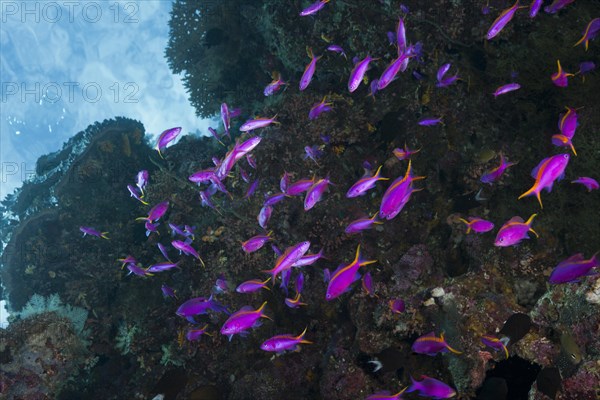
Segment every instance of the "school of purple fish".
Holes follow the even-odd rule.
[[[422,189],[414,184],[427,177],[414,175],[411,158],[422,149],[412,150],[406,146],[392,151],[399,161],[408,160],[405,174],[393,179],[381,176],[382,165],[374,171],[368,164],[366,173],[347,188],[346,198],[364,196],[380,182],[391,181],[382,195],[379,211],[348,223],[344,233],[356,234],[395,218],[412,198],[412,194]],[[234,285],[219,277],[209,297],[195,297],[182,302],[174,313],[192,324],[185,337],[191,342],[209,334],[209,324],[201,327],[195,318],[209,312],[226,314],[227,318],[219,332],[230,340],[236,335],[245,336],[261,325],[263,319],[272,320],[265,312],[266,302],[256,309],[249,305],[233,312],[214,297],[232,292]],[[289,246],[283,251],[271,245],[277,257],[271,269],[261,271],[267,278],[258,278],[239,283],[234,291],[245,294],[267,289],[279,279],[286,297],[284,303],[292,309],[308,305],[300,301],[304,279],[303,267],[312,265],[323,257],[323,250],[310,255],[311,242],[303,241]],[[303,208],[307,212],[321,202],[331,186],[345,186],[341,182],[333,183],[326,177],[301,178],[291,183],[289,173],[284,172],[280,180],[279,192],[266,196],[256,221],[264,231],[240,243],[246,254],[257,252],[274,239],[274,231],[266,231],[275,206],[282,201],[303,196]],[[222,159],[213,158],[214,167],[197,171],[187,179],[198,186],[207,185],[199,194],[200,204],[220,212],[212,199],[218,191],[231,198],[225,183],[238,161],[244,158],[250,168],[256,169],[256,162],[251,151],[261,143],[262,138],[256,134],[241,142],[237,139]],[[327,285],[325,300],[331,301],[351,291],[355,282],[362,279],[362,287],[368,295],[377,297],[370,272],[361,273],[365,267],[378,261],[364,259],[358,244],[352,262],[340,264],[334,272],[324,269],[324,279]],[[400,16],[395,35],[388,31],[388,37],[397,47],[397,57],[391,61],[379,78],[371,80],[370,96],[388,87],[406,70],[411,60],[421,55],[422,43],[408,44],[404,19]],[[518,197],[535,196],[542,208],[541,190],[551,191],[554,184],[563,178],[570,159],[569,152],[543,158],[532,171],[533,186]],[[560,262],[551,273],[549,283],[556,284],[579,282],[587,276],[597,275],[596,269],[600,264],[597,252],[589,260],[579,253]],[[418,392],[422,396],[438,399],[450,398],[458,394],[452,387],[434,378],[423,376],[420,382],[411,377],[411,385],[394,394],[384,391],[369,395],[366,400],[385,399],[401,399],[402,393]],[[516,215],[500,227],[493,243],[498,247],[516,246],[531,233],[538,236],[532,226],[536,213],[526,220]],[[146,278],[176,268],[182,261],[173,262],[167,246],[157,243],[164,260],[145,267],[131,255],[118,260],[131,274]],[[566,148],[577,156],[573,141],[578,124],[577,108],[568,107],[559,117],[558,133],[552,136],[551,143],[560,148]],[[204,267],[204,263],[194,243],[194,227],[167,223],[172,235],[171,247],[181,255],[194,258]],[[298,334],[279,334],[265,341],[260,347],[264,351],[280,354],[299,350],[300,345],[313,343],[305,338],[308,327]],[[499,35],[520,9],[527,8],[531,19],[537,17],[543,1],[535,0],[528,6],[521,6],[517,0],[514,5],[502,11],[489,28],[485,38],[489,41]],[[447,343],[442,332],[439,337],[432,331],[416,339],[412,347],[413,352],[430,356],[442,353],[462,354]],[[144,222],[147,236],[157,231],[172,204],[164,201],[150,207],[147,215],[136,219]],[[368,55],[362,59],[356,58],[346,86],[350,93],[357,91],[369,70],[370,64],[379,60]],[[130,196],[144,205],[150,178],[147,170],[137,173],[135,185],[126,185]],[[221,135],[211,127],[210,132],[221,145],[226,135],[230,139],[231,120],[240,115],[241,109],[230,110],[227,104],[222,104],[220,111],[224,131]],[[458,219],[466,225],[466,233],[484,234],[494,229],[495,223],[476,216]],[[479,181],[492,186],[502,178],[507,169],[516,165],[500,154],[499,166],[482,175]],[[312,49],[308,49],[309,61],[299,81],[300,92],[308,88],[317,70],[317,63],[324,55],[315,56]],[[461,79],[458,73],[450,74],[453,65],[446,63],[437,69],[437,88],[447,88]],[[239,131],[250,135],[257,130],[280,123],[274,118],[256,117],[241,124]],[[167,147],[179,137],[181,127],[164,130],[158,137],[156,149],[160,157],[164,158]],[[585,27],[583,35],[574,45],[584,44],[586,52],[590,43],[600,33],[600,18],[595,18]],[[483,345],[504,353],[508,359],[507,339],[484,334],[481,338]],[[289,84],[276,72],[264,90],[264,96],[273,96]],[[313,105],[308,116],[310,121],[334,109],[326,95],[320,102]],[[550,77],[552,83],[559,87],[568,87],[568,79],[577,74],[565,72],[557,60],[557,72]],[[322,137],[324,144],[305,147],[305,157],[317,163],[328,143],[327,137]],[[252,197],[260,184],[258,178],[252,182],[247,172],[238,165],[242,179],[249,184],[244,199]],[[313,16],[325,7],[330,0],[318,0],[300,12],[299,16]],[[500,86],[492,93],[495,98],[524,88],[519,83],[511,82]],[[571,182],[583,186],[590,192],[599,188],[598,182],[590,177],[579,177]],[[551,15],[575,0],[556,0],[543,10]],[[406,310],[403,299],[388,299],[391,313],[401,313]],[[80,226],[82,234],[107,239],[107,233],[88,226]],[[429,117],[418,122],[422,127],[443,124],[442,117]],[[178,299],[176,290],[163,283],[161,289],[163,296]],[[295,296],[288,297],[288,287],[293,271],[297,271],[295,282]],[[584,74],[596,68],[590,61],[581,64],[578,74]],[[344,49],[331,43],[326,50],[346,56]]]

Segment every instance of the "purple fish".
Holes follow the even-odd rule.
[[[277,354],[281,354],[287,351],[299,351],[299,344],[312,344],[312,342],[304,339],[307,329],[306,327],[303,332],[297,336],[295,336],[288,334],[278,335],[271,338],[262,343],[260,347],[263,350],[269,352],[276,352]]]
[[[284,253],[279,256],[275,263],[275,266],[270,270],[261,271],[272,275],[274,281],[276,277],[280,272],[283,272],[292,268],[294,263],[296,263],[308,250],[310,246],[310,241],[304,241],[296,244],[287,248]]]
[[[225,278],[223,274],[219,274],[219,278],[216,279],[215,284],[213,288],[213,292],[217,294],[227,293],[231,290],[231,286],[230,284]]]
[[[214,169],[207,169],[205,170],[201,170],[194,173],[188,177],[188,180],[194,183],[200,184],[210,182],[212,178],[213,179],[217,177],[215,175]]]
[[[459,217],[459,220],[467,225],[467,229],[466,234],[468,234],[472,231],[478,233],[484,233],[489,231],[493,229],[495,225],[491,222],[477,217],[469,217],[468,220],[463,219]]]
[[[368,400],[402,400],[402,399],[401,395],[406,391],[407,387],[406,387],[399,392],[394,394],[390,394],[392,393],[388,391],[381,391],[374,394],[370,395],[365,399]]]
[[[208,127],[208,129],[211,134],[220,144],[224,146],[224,143],[220,140],[219,135],[215,129],[211,127]]]
[[[371,297],[376,296],[373,287],[373,283],[372,278],[370,272],[366,272],[362,277],[362,286],[365,292]]]
[[[153,276],[153,274],[147,271],[147,269],[142,268],[134,264],[128,264],[126,268],[130,271],[128,275],[133,274],[139,276],[145,277],[148,276]]]
[[[230,114],[228,106],[226,103],[222,103],[220,107],[220,113],[222,122],[223,122],[225,132],[229,137],[230,121]]]
[[[543,3],[543,0],[533,0],[530,5],[529,16],[531,18],[535,18],[537,15]]]
[[[249,306],[245,306],[238,311],[231,315],[223,325],[220,331],[221,334],[228,336],[230,341],[235,334],[239,334],[243,336],[247,334],[247,330],[261,326],[260,318],[272,319],[263,313],[264,308],[268,302],[264,302],[258,309],[254,310]]]
[[[166,260],[170,261],[166,247],[161,243],[157,243],[157,248],[158,246],[159,250]]]
[[[439,124],[443,124],[442,119],[442,117],[438,117],[440,118],[426,118],[419,121],[418,120],[418,125],[423,126],[434,126]]]
[[[416,381],[411,375],[411,384],[407,392],[408,393],[418,391],[420,396],[429,397],[435,399],[445,399],[453,397],[456,395],[456,391],[446,384],[436,379],[421,375],[422,381]]]
[[[500,154],[500,165],[485,173],[480,179],[481,182],[486,183],[491,185],[495,182],[499,180],[504,173],[506,169],[516,164],[517,163],[507,162],[502,154]]]
[[[314,264],[318,260],[323,257],[323,249],[321,249],[318,253],[312,254],[306,254],[302,256],[302,257],[292,264],[292,267],[300,267]]]
[[[290,175],[286,172],[284,170],[284,174],[282,176],[280,180],[280,188],[281,192],[286,193],[289,183]]]
[[[171,243],[174,248],[180,251],[180,255],[183,251],[184,254],[195,257],[197,259],[202,263],[203,267],[205,267],[205,265],[203,261],[196,250],[189,244],[179,240],[175,240],[171,242]]]
[[[425,354],[430,356],[434,356],[440,353],[448,352],[449,351],[456,354],[462,354],[462,352],[456,350],[449,346],[444,337],[443,332],[438,338],[433,331],[416,339],[412,346],[413,352],[420,354]]]
[[[377,212],[370,218],[361,218],[353,221],[349,223],[345,230],[346,234],[351,234],[358,233],[364,230],[367,230],[372,228],[374,224],[381,224],[383,223],[377,220]]]
[[[352,198],[365,195],[367,191],[375,187],[376,182],[380,180],[388,180],[388,178],[381,177],[380,172],[382,167],[381,165],[373,176],[364,176],[361,178],[351,186],[346,194],[346,198]]]
[[[445,77],[446,74],[452,65],[450,63],[446,63],[446,64],[444,64],[438,69],[437,76],[438,83],[435,85],[438,87],[445,87],[449,86],[454,83],[459,79],[458,74],[449,77]]]
[[[267,97],[277,93],[283,85],[287,85],[287,83],[282,80],[279,72],[275,72],[272,74],[273,80],[273,81],[267,85],[264,89],[263,94]]]
[[[169,297],[177,299],[177,297],[174,289],[165,284],[162,284],[161,289],[164,298]]]
[[[261,128],[266,127],[272,124],[279,124],[279,122],[275,120],[276,116],[269,118],[257,118],[249,120],[240,126],[239,130],[242,132],[248,132],[252,130]]]
[[[576,183],[584,185],[587,189],[589,193],[593,190],[598,190],[600,187],[599,182],[594,179],[590,177],[579,177],[579,178],[573,181],[570,182],[572,183]]]
[[[149,221],[145,221],[146,234],[147,238],[151,233],[156,232],[158,232],[158,226],[161,224],[159,223],[154,224]]]
[[[582,277],[589,276],[598,275],[598,272],[592,272],[591,270],[600,266],[600,260],[598,260],[598,253],[595,254],[587,261],[582,254],[578,253],[559,263],[553,270],[548,281],[552,284],[571,283],[575,283],[580,281]]]
[[[98,237],[98,238],[109,239],[106,235],[109,233],[107,232],[101,232],[91,227],[81,226],[80,226],[79,230],[84,233],[83,234],[83,238],[87,235]]]
[[[495,240],[494,245],[498,247],[506,247],[516,245],[523,239],[529,239],[528,232],[530,231],[535,234],[536,238],[540,236],[531,228],[532,223],[537,214],[532,214],[526,222],[520,217],[516,216],[512,218],[500,228]]]
[[[150,222],[154,222],[158,220],[162,217],[164,216],[167,211],[169,206],[169,202],[168,201],[164,201],[155,205],[149,212],[147,217],[140,217],[135,219],[138,220],[145,220]]]
[[[551,75],[551,79],[555,86],[560,87],[567,87],[568,85],[568,77],[573,76],[575,75],[570,73],[565,72],[562,68],[559,60],[557,60],[557,66],[558,68],[557,72]]]
[[[583,76],[584,75],[596,69],[596,64],[592,61],[583,61],[585,62],[581,62],[579,67],[579,71],[578,73]],[[582,78],[585,80],[585,77]]]
[[[208,326],[208,324],[201,328],[191,329],[187,331],[186,335],[186,339],[189,341],[195,341],[199,339],[202,335],[206,334],[210,336],[206,331]]]
[[[413,192],[418,191],[423,189],[414,189],[412,186],[412,181],[423,179],[426,177],[420,176],[415,177],[412,175],[411,162],[409,159],[409,164],[405,176],[397,178],[387,189],[382,198],[380,206],[379,216],[388,220],[392,219],[400,213],[400,212],[410,199]]]
[[[507,360],[509,356],[508,350],[506,346],[508,338],[504,337],[502,338],[498,338],[494,336],[490,335],[483,335],[481,338],[481,342],[485,345],[492,348],[497,351],[501,350],[504,351]]]
[[[543,9],[546,13],[553,14],[561,10],[561,9],[574,2],[576,0],[554,0],[553,3]]]
[[[130,196],[141,202],[142,204],[147,205],[149,204],[142,199],[141,194],[142,193],[138,192],[138,189],[132,185],[128,184],[130,185],[127,185],[127,188],[130,193]]]
[[[359,268],[377,262],[376,260],[363,260],[360,255],[360,245],[358,245],[356,251],[355,258],[349,265],[340,265],[331,275],[326,292],[326,300],[330,301],[351,290],[351,284],[360,279],[360,275],[358,272]]]
[[[176,314],[182,317],[187,318],[197,315],[207,314],[211,310],[217,312],[221,312],[228,313],[227,308],[218,302],[213,299],[212,294],[208,299],[204,297],[199,297],[190,299],[186,301],[177,309]]]
[[[258,222],[260,226],[264,229],[266,229],[273,210],[273,207],[269,205],[264,205],[261,209],[257,217]]]
[[[321,102],[313,105],[309,112],[309,120],[313,120],[319,117],[322,113],[331,111],[333,107],[329,107],[334,103],[330,103],[326,102],[326,96],[324,96]]]
[[[300,195],[308,190],[312,187],[314,183],[314,179],[302,179],[290,184],[287,188],[286,193],[290,196],[295,196]]]
[[[147,170],[142,170],[140,171],[139,171],[136,177],[136,185],[140,190],[143,197],[144,191],[149,182],[149,174]]]
[[[305,197],[304,202],[304,210],[307,211],[314,207],[315,204],[320,201],[324,193],[327,189],[329,185],[333,183],[327,178],[322,178],[315,182],[308,190]]]
[[[371,61],[376,60],[368,55],[362,60],[357,62],[354,67],[350,75],[348,83],[348,88],[351,93],[355,91],[359,86],[363,79]]]
[[[348,58],[347,57],[342,47],[338,45],[332,44],[327,47],[327,50],[330,51],[338,53],[342,55],[346,58]]]
[[[311,82],[315,72],[316,68],[316,63],[322,56],[315,57],[310,47],[308,50],[308,54],[311,60],[307,65],[302,76],[299,85],[300,92],[301,91],[305,90]]]
[[[312,146],[306,146],[304,147],[305,153],[303,157],[303,160],[311,159],[313,161],[318,165],[318,159],[321,158],[324,153],[321,149],[322,146],[314,145]]]
[[[397,25],[396,34],[396,42],[398,49],[398,55],[399,55],[404,52],[407,46],[406,31],[404,20],[400,17]]]
[[[397,148],[396,147],[393,151],[394,156],[395,156],[400,160],[410,159],[410,157],[414,154],[418,153],[421,149],[416,150],[412,150],[408,148],[406,144],[405,145],[403,149]]]
[[[302,306],[306,306],[307,304],[300,301],[300,298],[301,294],[296,292],[296,296],[292,299],[293,298],[288,298],[286,297],[284,301],[285,305],[289,307],[294,309],[298,308]]]
[[[156,149],[161,157],[163,157],[161,152],[167,147],[167,145],[176,139],[180,133],[182,128],[180,127],[176,127],[174,128],[168,129],[164,131],[160,134],[156,145]]]
[[[166,271],[175,268],[179,268],[179,262],[175,263],[169,262],[163,262],[155,264],[147,268],[147,272],[154,273]]]
[[[552,135],[552,142],[555,146],[562,147],[570,147],[575,156],[577,154],[574,147],[572,142],[577,126],[578,126],[576,108],[567,107],[567,112],[561,115],[559,121],[559,129],[561,133],[556,135]]]
[[[500,33],[500,32],[511,20],[514,16],[519,7],[519,0],[517,0],[513,6],[502,11],[502,12],[492,24],[489,29],[486,35],[487,40],[490,40]]]
[[[255,160],[252,154],[246,154],[246,160],[249,166],[253,168],[253,169],[257,169],[257,165]]]
[[[304,284],[304,275],[301,271],[297,276],[295,282],[295,290],[297,294],[300,294],[302,292]]]
[[[388,65],[378,80],[377,87],[378,90],[382,90],[388,86],[396,77],[398,73],[404,65],[404,64],[411,56],[408,51],[401,54]]]
[[[495,92],[493,94],[495,98],[506,93],[518,90],[521,86],[517,83],[510,83],[501,86],[497,88]]]
[[[541,197],[541,191],[545,189],[550,192],[555,181],[564,178],[564,173],[570,158],[569,154],[558,154],[544,159],[532,170],[531,175],[535,180],[535,182],[531,189],[519,196],[518,199],[529,196],[534,195],[536,196],[540,204],[541,208],[543,208]]]
[[[257,179],[248,187],[248,189],[245,195],[244,194],[244,199],[249,199],[255,192],[259,185],[260,181],[261,180]]]
[[[589,41],[594,39],[600,32],[600,18],[595,18],[589,22],[584,32],[582,38],[573,46],[576,46],[582,43],[585,43],[585,48],[587,52],[588,49]]]
[[[270,290],[266,285],[271,279],[270,277],[264,281],[261,281],[257,279],[249,280],[242,283],[236,288],[236,292],[241,293],[253,293],[261,289],[265,289]]]
[[[249,254],[258,250],[263,247],[265,243],[271,240],[271,236],[272,232],[270,232],[266,235],[258,235],[253,237],[242,243],[242,248],[244,252]]]
[[[393,300],[389,300],[388,304],[391,311],[395,314],[399,314],[404,312],[405,310],[405,304],[404,300],[400,299],[391,299]]]
[[[313,3],[309,6],[302,10],[299,15],[302,16],[307,16],[316,14],[319,11],[324,8],[324,6],[331,0],[317,0],[317,1]]]
[[[117,261],[121,262],[122,264],[121,269],[125,267],[128,264],[137,264],[137,260],[133,256],[129,255],[124,258],[117,259]]]
[[[284,193],[276,193],[269,196],[266,196],[264,201],[263,206],[271,206],[276,204],[284,200],[287,195]]]

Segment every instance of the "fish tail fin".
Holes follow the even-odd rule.
[[[453,353],[458,355],[461,354],[462,354],[462,352],[457,350],[453,348],[449,345],[446,342],[446,348]]]
[[[469,234],[471,231],[471,223],[468,221],[462,218],[459,218],[459,220],[467,225],[467,229],[466,234]]]
[[[273,277],[270,277],[268,278],[264,281],[262,283],[263,285],[269,282],[272,278]],[[266,288],[270,290],[267,286]]]
[[[198,258],[201,263],[203,267],[203,268],[207,268],[206,267],[204,262],[200,256],[198,256]]]
[[[524,197],[535,195],[539,202],[542,209],[543,209],[543,206],[541,198],[541,191],[537,191],[537,185],[534,185],[532,188],[522,194],[518,197],[519,200]]]
[[[408,386],[404,388],[397,393],[393,395],[392,394],[392,398],[396,397],[397,398],[403,394],[401,393],[404,393],[408,388]]]
[[[569,144],[571,149],[575,156],[577,156],[577,154],[573,144],[572,143],[571,141]]]
[[[100,237],[104,239],[110,240],[111,239],[107,236],[105,236],[109,233],[107,232],[101,232],[101,233]]]
[[[527,225],[531,225],[531,224],[533,220],[537,215],[537,213],[533,213],[525,223]]]
[[[420,389],[420,383],[415,380],[412,376],[413,375],[408,375],[410,376],[411,384],[406,391],[408,393],[410,393]]]
[[[373,177],[377,179],[375,180],[389,180],[389,178],[381,177],[380,172],[383,165],[380,165],[375,174]]]
[[[507,348],[505,344],[503,343],[502,342],[502,347],[505,353],[506,360],[507,359],[509,358],[509,353]]]
[[[306,326],[302,333],[301,332],[298,336],[297,335],[295,339],[303,341],[303,339],[307,331],[307,328],[309,327]],[[309,342],[308,341],[306,342],[311,343],[313,342]]]

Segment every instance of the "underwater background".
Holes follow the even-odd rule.
[[[1,144],[12,144],[13,152],[2,150],[2,183],[15,183],[12,154],[58,146],[38,159],[24,183],[0,202],[1,298],[6,300],[10,323],[0,331],[0,399],[415,399],[421,397],[471,399],[600,399],[600,285],[597,253],[600,249],[599,134],[600,125],[599,34],[600,2],[591,0],[520,1],[356,1],[183,1],[150,3],[171,15],[152,20],[170,33],[163,53],[171,74],[127,73],[157,100],[134,106],[112,104],[103,120],[52,125],[65,141],[62,146],[30,137],[16,143],[4,123]],[[9,70],[6,49],[22,47],[2,28],[2,109],[27,70]],[[151,29],[131,24],[139,56],[153,39]],[[2,1],[2,18],[21,12],[22,2]],[[144,10],[144,2],[113,2],[119,11]],[[44,130],[66,111],[60,106],[37,129]],[[172,73],[182,77],[183,87],[166,83]],[[124,71],[129,65],[107,49],[104,56],[118,58]],[[180,106],[184,88],[190,104]],[[92,47],[102,48],[101,31]]]

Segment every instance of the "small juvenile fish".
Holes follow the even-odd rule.
[[[167,145],[176,139],[180,133],[182,128],[180,127],[176,127],[174,128],[168,129],[164,131],[160,134],[156,145],[156,149],[162,159],[163,157],[161,152],[167,147]]]
[[[324,6],[331,0],[317,0],[317,1],[313,3],[309,6],[302,10],[299,15],[302,16],[307,16],[316,14],[319,11],[324,8]]]
[[[448,77],[445,78],[446,73],[447,73],[451,66],[451,64],[450,63],[446,63],[441,66],[438,70],[437,75],[437,79],[438,83],[435,85],[438,87],[446,87],[454,83],[459,79],[458,74]]]
[[[395,156],[400,160],[410,159],[410,157],[414,154],[418,153],[421,149],[413,150],[409,149],[405,143],[404,149],[396,148],[393,151],[394,156]]]
[[[311,48],[308,49],[308,54],[311,60],[307,65],[300,80],[299,86],[299,90],[302,91],[308,87],[311,82],[315,72],[316,68],[316,63],[322,56],[315,57],[313,53]]]
[[[363,80],[366,72],[368,69],[370,62],[376,59],[370,57],[368,54],[364,59],[357,62],[356,63],[350,75],[348,83],[348,88],[351,93],[355,91]]]
[[[85,237],[87,235],[98,237],[98,238],[109,239],[106,235],[109,233],[107,232],[101,232],[91,227],[81,226],[80,226],[79,230],[84,233],[82,237]]]
[[[196,250],[189,244],[179,240],[173,240],[171,243],[174,248],[180,251],[180,255],[183,251],[184,254],[192,256],[199,260],[202,264],[204,268],[205,266],[204,262],[201,258]]]
[[[221,334],[228,336],[230,341],[235,334],[247,335],[246,331],[252,328],[255,328],[261,325],[260,318],[272,319],[263,313],[264,308],[268,302],[264,302],[258,309],[254,310],[249,306],[245,306],[238,311],[231,315],[223,325],[220,331]]]
[[[278,92],[283,85],[287,85],[287,83],[282,80],[281,77],[280,73],[274,71],[273,76],[273,81],[267,85],[264,89],[263,94],[267,97],[272,95]]]
[[[439,124],[443,124],[442,119],[442,117],[438,117],[440,118],[426,118],[419,121],[418,120],[418,125],[423,126],[434,126]]]
[[[370,395],[365,399],[368,400],[402,400],[401,394],[402,395],[407,389],[407,387],[406,387],[399,392],[394,394],[390,394],[392,393],[388,391],[381,391],[374,394]]]
[[[376,182],[380,180],[390,180],[388,178],[381,177],[380,172],[382,167],[381,165],[373,176],[364,176],[361,178],[351,186],[346,194],[346,198],[352,198],[365,195],[367,191],[375,187]]]
[[[186,339],[189,341],[194,341],[199,340],[201,336],[205,334],[210,336],[211,335],[206,332],[208,325],[207,323],[205,326],[201,328],[191,329],[187,331],[186,335]]]
[[[361,232],[361,231],[371,229],[374,224],[382,224],[382,222],[378,221],[377,218],[378,213],[376,213],[370,218],[362,218],[352,221],[348,225],[345,229],[345,233],[349,234],[353,234]]]
[[[314,207],[315,204],[320,201],[324,193],[328,189],[328,185],[332,184],[328,178],[322,178],[315,182],[308,190],[305,197],[304,202],[304,210],[307,211]]]
[[[411,375],[411,384],[407,392],[408,393],[418,391],[420,396],[429,397],[435,399],[445,399],[453,397],[456,395],[456,391],[442,381],[422,375],[422,381],[416,381]]]
[[[561,9],[574,2],[576,0],[554,0],[553,3],[543,9],[546,13],[553,14],[561,10]]]
[[[518,244],[522,239],[529,239],[528,232],[530,231],[535,234],[536,238],[540,236],[531,228],[532,223],[537,214],[532,214],[525,223],[521,217],[516,216],[512,218],[500,228],[495,240],[494,245],[500,247],[506,247]]]
[[[322,146],[314,145],[312,146],[304,146],[305,154],[303,157],[304,160],[309,159],[313,160],[318,166],[318,162],[317,160],[324,154],[320,147]]]
[[[261,180],[257,179],[248,187],[246,194],[244,195],[244,199],[249,199],[255,192],[259,185],[260,181]]]
[[[358,245],[356,251],[355,258],[349,265],[340,265],[331,275],[326,293],[326,300],[330,301],[338,297],[351,289],[351,284],[360,279],[360,275],[358,272],[358,268],[377,262],[376,260],[363,260],[360,255],[360,245]]]
[[[559,60],[557,60],[558,71],[555,73],[551,75],[551,79],[555,86],[562,87],[567,87],[568,85],[568,77],[573,76],[575,75],[570,73],[565,72],[562,68]]]
[[[231,286],[229,282],[228,282],[223,274],[220,274],[219,278],[216,279],[215,284],[213,288],[213,292],[217,294],[227,293],[231,290]]]
[[[389,300],[388,304],[391,311],[395,314],[399,314],[404,312],[405,310],[405,304],[404,300],[400,299],[391,299],[393,300]]]
[[[571,182],[572,183],[576,183],[584,185],[587,189],[589,193],[593,190],[597,190],[600,188],[600,184],[595,179],[588,177],[579,177],[579,178]]]
[[[271,240],[272,231],[265,235],[257,235],[253,237],[242,243],[242,247],[243,251],[249,254],[258,250],[263,247],[265,243]]]
[[[166,271],[175,268],[179,268],[179,262],[175,263],[169,262],[163,262],[155,264],[147,268],[147,272],[154,273]]]
[[[134,186],[129,184],[128,186],[127,184],[127,188],[130,193],[131,197],[132,197],[141,202],[142,204],[147,205],[149,204],[142,199],[141,195],[138,191]]]
[[[131,264],[127,264],[127,269],[130,271],[128,275],[133,274],[144,277],[149,276],[153,276],[153,274],[147,271],[147,269],[142,268],[134,264],[129,263]]]
[[[330,51],[338,53],[344,56],[344,58],[348,58],[347,57],[342,47],[338,45],[332,44],[327,47],[328,52],[329,51]]]
[[[569,154],[558,154],[544,159],[532,170],[531,175],[535,180],[535,182],[531,189],[519,196],[518,199],[529,196],[534,195],[536,196],[540,204],[541,208],[543,208],[541,197],[541,191],[545,189],[550,192],[555,181],[564,178],[564,173],[570,158]]]
[[[516,164],[517,163],[507,162],[502,154],[500,154],[500,165],[492,170],[486,172],[480,179],[481,182],[486,183],[490,185],[499,180],[501,176],[502,176],[506,169]]]
[[[177,297],[174,289],[165,284],[162,284],[161,289],[162,293],[164,298],[169,297],[177,299]]]
[[[298,308],[302,306],[306,306],[308,304],[301,302],[300,303],[300,298],[301,294],[297,292],[295,298],[288,298],[286,297],[284,301],[285,305],[292,309]]]
[[[264,205],[261,209],[257,217],[258,222],[260,226],[264,229],[266,229],[271,216],[272,215],[273,207],[269,205]]]
[[[265,351],[272,352],[276,352],[277,354],[281,354],[287,351],[295,351],[299,350],[299,344],[312,344],[312,342],[304,339],[307,329],[306,327],[303,332],[297,336],[286,334],[274,336],[261,344],[260,348]]]
[[[594,39],[600,32],[600,18],[595,18],[589,22],[584,32],[582,38],[573,46],[576,46],[582,43],[585,43],[585,50],[588,50],[589,41]]]
[[[506,359],[510,358],[509,357],[509,353],[508,350],[506,346],[506,338],[504,338],[500,339],[494,336],[490,335],[483,335],[481,338],[481,342],[485,345],[494,349],[495,350],[503,350],[505,354]]]
[[[239,129],[242,132],[248,132],[255,129],[266,127],[272,124],[279,124],[279,122],[275,120],[276,116],[270,118],[257,118],[246,121]]]
[[[129,255],[124,258],[117,259],[117,261],[122,262],[121,269],[125,267],[128,264],[137,264],[137,260],[133,256]]]
[[[369,296],[373,297],[373,296],[377,297],[375,294],[373,286],[372,276],[371,275],[369,271],[362,276],[362,286],[364,290]]]
[[[495,225],[491,222],[477,217],[469,217],[468,220],[463,219],[459,217],[459,220],[467,225],[467,229],[466,234],[470,234],[471,230],[477,233],[484,233],[489,231],[493,229]]]
[[[510,92],[515,91],[521,88],[520,84],[516,83],[510,83],[501,86],[497,88],[495,92],[493,94],[496,99],[499,96]]]
[[[253,293],[261,289],[265,289],[270,290],[266,285],[271,279],[269,276],[265,281],[261,281],[257,279],[245,281],[236,288],[236,292],[241,293]]]
[[[147,238],[151,233],[156,232],[158,232],[158,227],[160,224],[161,223],[154,224],[149,221],[145,221],[146,234]]]
[[[543,0],[533,0],[531,4],[530,3],[529,17],[531,18],[535,18],[539,12],[543,3]]]
[[[142,196],[143,198],[144,193],[144,189],[145,189],[149,182],[149,174],[147,170],[142,170],[140,171],[139,171],[136,177],[136,185],[140,190]]]
[[[591,272],[592,269],[600,266],[600,261],[598,258],[598,253],[594,254],[589,260],[584,259],[583,254],[578,253],[562,261],[555,267],[550,276],[549,281],[551,284],[572,283],[580,282],[581,277],[598,275],[598,272]]]
[[[519,7],[519,0],[517,0],[513,6],[502,11],[502,12],[492,24],[489,29],[486,35],[487,40],[490,40],[500,33],[503,28],[509,23],[514,16]]]
[[[448,344],[445,340],[443,333],[438,338],[433,331],[416,339],[412,346],[413,352],[420,354],[425,354],[430,356],[434,356],[439,353],[443,353],[449,351],[456,354],[462,354],[462,352],[456,350],[450,346]]]
[[[325,95],[320,103],[315,103],[309,112],[309,120],[313,120],[319,117],[322,113],[331,111],[332,109],[331,105],[334,103],[330,103],[326,102],[326,97]]]

